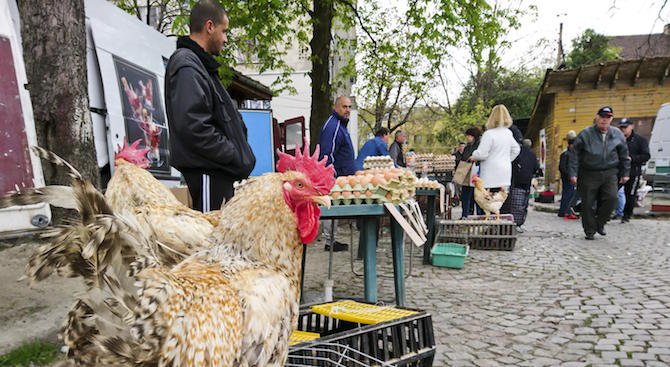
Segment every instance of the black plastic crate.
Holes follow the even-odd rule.
[[[298,330],[318,333],[322,336],[315,340],[294,345],[290,347],[286,366],[394,366],[425,367],[432,366],[436,349],[431,315],[424,311],[409,309],[419,313],[391,321],[370,325],[348,322],[314,313],[307,306],[301,309],[298,324]]]
[[[501,215],[501,221],[496,221],[493,214],[489,220],[483,220],[483,216],[470,216],[465,220],[439,220],[436,225],[438,229],[437,243],[452,242],[469,245],[470,249],[481,250],[501,250],[510,251],[514,249],[517,238],[516,226],[513,220],[513,216],[509,214]]]

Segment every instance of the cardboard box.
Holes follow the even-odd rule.
[[[182,203],[190,208],[192,208],[192,201],[188,188],[185,186],[179,186],[170,189],[174,196]]]

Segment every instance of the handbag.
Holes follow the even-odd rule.
[[[465,186],[470,186],[471,184],[470,182],[471,178],[472,168],[474,164],[473,162],[461,161],[458,166],[453,176],[452,181],[457,184]]]

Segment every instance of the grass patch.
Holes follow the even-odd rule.
[[[32,365],[39,366],[47,365],[55,361],[58,356],[58,348],[52,344],[35,340],[37,341],[28,342],[12,350],[7,354],[0,356],[0,367],[21,366],[25,366],[27,367]]]

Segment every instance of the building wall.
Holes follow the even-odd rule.
[[[547,130],[547,145],[549,149],[547,159],[547,172],[548,183],[555,183],[560,181],[560,175],[557,168],[560,154],[567,146],[566,135],[570,129],[579,132],[593,123],[597,111],[600,107],[608,105],[613,108],[615,117],[614,126],[622,117],[633,118],[648,121],[652,121],[661,105],[666,102],[670,102],[670,85],[660,86],[656,80],[640,81],[634,87],[627,83],[621,83],[610,89],[606,86],[598,89],[586,88],[573,91],[556,91],[554,101],[544,125]],[[645,131],[650,130],[652,126],[646,126]]]

